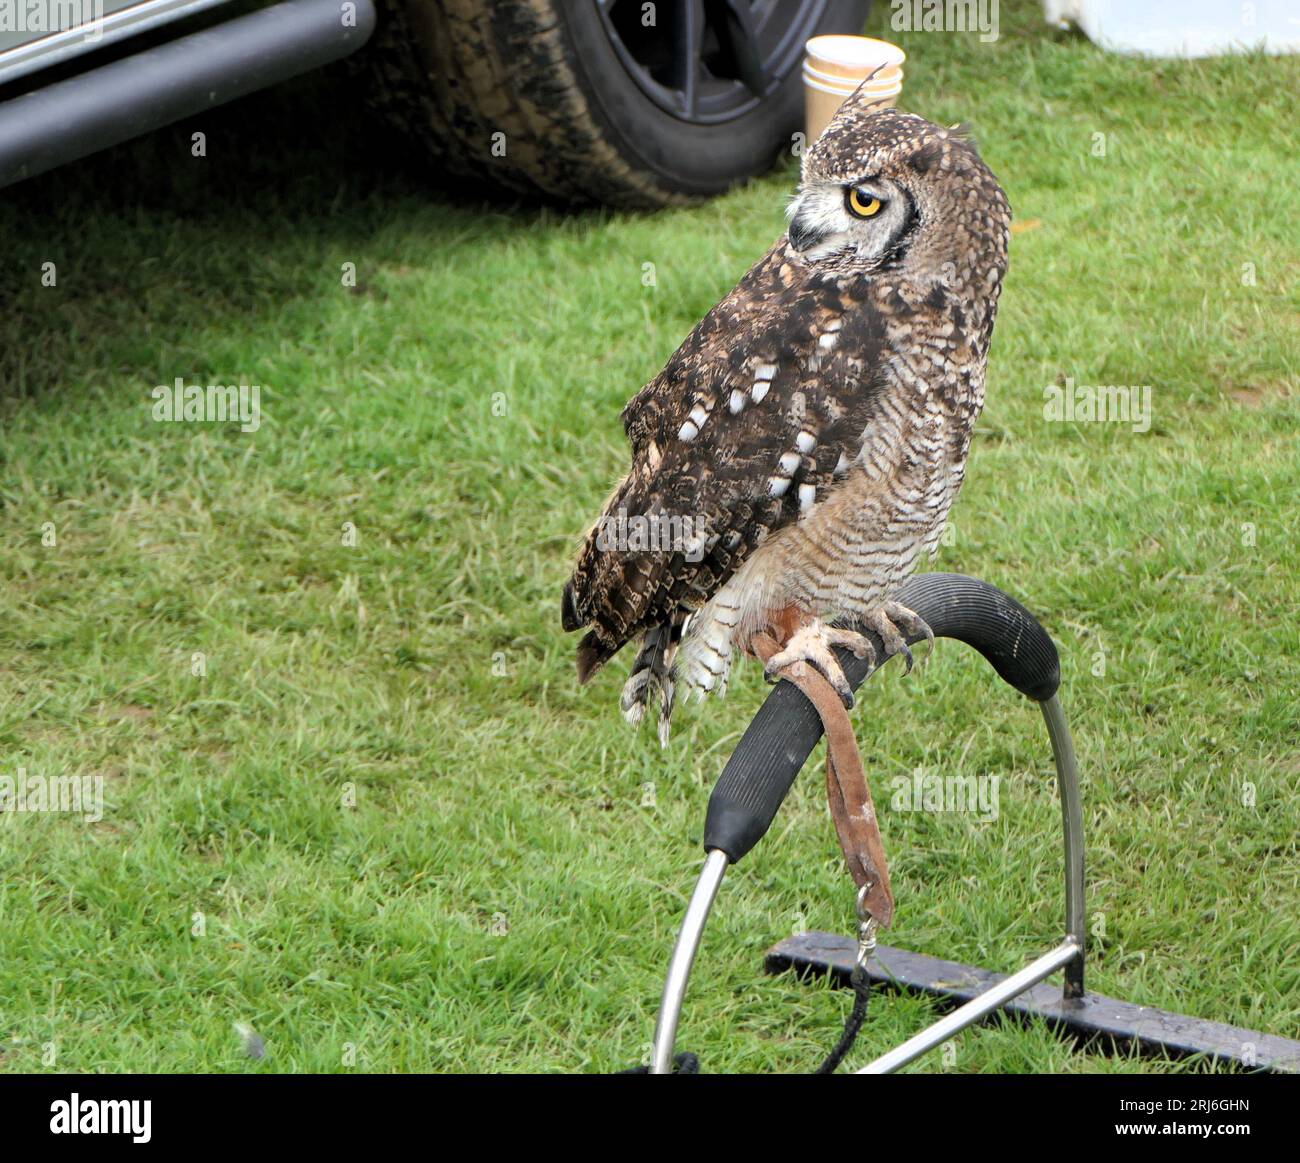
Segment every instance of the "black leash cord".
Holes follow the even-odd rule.
[[[870,979],[861,963],[855,965],[851,975],[851,983],[854,993],[853,1007],[846,1021],[843,1033],[839,1041],[815,1072],[819,1075],[833,1074],[853,1046],[867,1015],[870,996]]]

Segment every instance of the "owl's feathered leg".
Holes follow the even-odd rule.
[[[645,635],[622,692],[620,704],[624,717],[635,726],[642,721],[647,706],[657,694],[659,701],[658,735],[661,746],[666,746],[669,738],[670,722],[675,700],[675,682],[673,664],[681,633],[681,621],[653,626]]]

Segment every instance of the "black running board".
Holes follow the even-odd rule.
[[[337,0],[289,0],[121,59],[0,103],[0,186],[9,185],[342,58],[365,45],[375,26],[374,0],[355,0],[348,6]]]

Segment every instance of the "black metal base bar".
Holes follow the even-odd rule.
[[[1042,1019],[1058,1034],[1107,1048],[1182,1058],[1199,1055],[1248,1069],[1285,1073],[1300,1073],[1300,1041],[1133,1004],[1089,992],[1080,1000],[1063,998],[1061,990],[1043,981],[1004,1004],[999,1011],[1021,1020]],[[964,1004],[1007,977],[1002,974],[881,944],[866,966],[874,985],[932,997],[947,1006]],[[777,974],[791,969],[806,975],[830,974],[845,987],[856,956],[856,941],[849,936],[811,931],[782,941],[766,953],[766,971]]]

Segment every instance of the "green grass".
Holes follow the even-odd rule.
[[[439,202],[369,162],[338,80],[261,95],[208,120],[209,158],[191,160],[187,125],[3,194],[6,251],[0,318],[0,774],[104,775],[105,818],[0,813],[0,1069],[12,1071],[610,1071],[644,1058],[667,957],[696,870],[707,791],[765,691],[750,665],[728,698],[680,714],[669,750],[626,728],[615,706],[625,662],[579,691],[557,601],[577,541],[627,460],[618,410],[780,231],[790,168],[701,208],[641,216]],[[1036,4],[1002,5],[1002,38],[909,35],[908,108],[972,126],[1020,221],[991,357],[988,394],[952,536],[935,565],[999,583],[1039,613],[1057,640],[1084,779],[1093,932],[1089,985],[1107,994],[1290,1036],[1300,1029],[1297,830],[1300,813],[1297,596],[1296,193],[1290,100],[1300,68],[1287,58],[1142,64],[1043,28]],[[1046,739],[1034,708],[951,641],[911,678],[891,667],[860,697],[856,720],[880,804],[900,911],[889,942],[1009,972],[1060,935],[1059,826]],[[803,775],[770,838],[728,877],[692,983],[680,1039],[712,1072],[809,1070],[839,1033],[847,995],[760,973],[764,947],[805,927],[849,931],[852,897],[826,813],[819,771]],[[994,1026],[962,1034],[952,1062],[932,1053],[914,1071],[1145,1071],[1168,1065],[1071,1053],[1043,1029]],[[262,386],[262,429],[153,423],[149,391],[176,378]],[[1152,430],[1043,421],[1043,386],[1062,381],[1153,386]],[[1002,777],[999,819],[890,810],[889,781],[914,771]],[[880,996],[851,1065],[915,1032],[931,1012],[921,1000]],[[265,1059],[244,1056],[235,1021],[266,1037]],[[342,263],[356,263],[360,287],[341,285]]]

